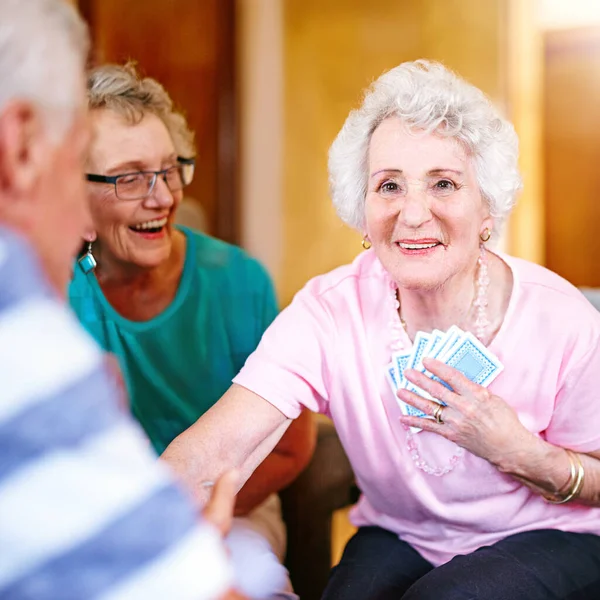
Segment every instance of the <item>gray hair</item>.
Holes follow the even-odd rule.
[[[372,134],[383,120],[392,116],[398,117],[412,130],[419,130],[457,139],[473,158],[479,188],[495,220],[494,233],[498,232],[514,205],[522,183],[518,167],[518,139],[512,124],[502,118],[482,91],[462,79],[439,63],[422,60],[404,63],[385,73],[367,90],[361,107],[351,112],[331,147],[329,154],[329,176],[332,199],[340,218],[354,229],[363,230],[365,223],[365,201],[367,189],[369,144]]]
[[[49,133],[53,138],[58,138],[64,134],[73,120],[76,109],[83,108],[83,72],[89,48],[87,27],[73,6],[63,0],[0,0],[0,110],[11,100],[19,99],[29,101],[42,109]]]
[[[194,135],[188,126],[184,115],[174,109],[173,102],[166,90],[158,81],[149,77],[141,77],[132,62],[125,65],[102,65],[91,70],[88,75],[88,105],[91,110],[104,108],[114,111],[131,124],[139,123],[147,112],[153,113],[164,122],[179,156],[190,157],[195,154]]]

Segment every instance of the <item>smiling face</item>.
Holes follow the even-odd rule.
[[[175,211],[182,198],[182,191],[171,192],[162,177],[158,177],[152,192],[147,198],[124,200],[116,196],[115,185],[106,183],[89,183],[90,205],[93,222],[100,248],[100,259],[143,268],[152,268],[160,265],[170,257],[173,241]],[[132,125],[116,112],[106,109],[92,111],[92,122],[94,136],[87,168],[88,173],[111,176],[146,171],[158,171],[177,165],[177,154],[168,130],[160,118],[148,112],[139,123]]]
[[[422,132],[411,133],[397,117],[390,117],[382,122],[372,135],[369,151],[369,177],[366,201],[366,232],[381,263],[400,286],[409,289],[433,289],[443,285],[454,276],[473,270],[478,257],[479,235],[487,227],[492,229],[493,221],[478,186],[473,162],[461,144],[452,139]]]

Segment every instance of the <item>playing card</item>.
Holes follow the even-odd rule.
[[[422,360],[423,353],[425,349],[429,344],[431,340],[431,335],[423,332],[418,332],[415,337],[412,349],[407,362],[402,370],[410,368],[413,369],[417,368],[423,371]],[[402,379],[401,386],[410,391],[426,398],[431,398],[427,393],[408,381],[402,373]],[[402,410],[409,416],[415,416],[422,417],[427,415],[424,412],[412,406],[400,401]],[[402,365],[397,361],[399,371]]]
[[[474,336],[469,332],[464,333],[459,342],[454,345],[450,351],[445,353],[443,358],[443,362],[459,371],[469,379],[474,382],[484,387],[489,386],[492,381],[501,373],[504,367],[497,357],[490,351]]]
[[[397,389],[399,389],[399,385],[395,367],[394,360],[387,365],[386,370],[386,374],[388,382],[394,394],[396,393]]]
[[[489,350],[471,333],[462,331],[459,327],[453,326],[446,332],[435,330],[430,334],[422,332],[417,332],[411,353],[395,353],[386,368],[386,376],[394,393],[400,388],[404,388],[424,398],[435,400],[430,395],[407,380],[403,371],[409,368],[420,371],[451,389],[449,385],[425,369],[423,359],[427,357],[434,358],[456,369],[472,381],[486,387],[501,373],[504,367],[497,357]],[[403,402],[396,396],[402,411],[404,415],[431,418],[429,415]],[[411,427],[411,432],[420,432],[420,428]]]
[[[432,335],[422,332],[417,332],[414,340],[412,349],[408,363],[407,368],[421,370],[423,369],[422,364],[422,360],[423,354],[431,339]],[[421,368],[419,369],[419,364]]]
[[[405,379],[404,372],[409,362],[412,353],[395,353],[392,358],[392,362],[395,368],[395,378],[398,387],[404,387]]]
[[[445,354],[457,344],[464,334],[464,331],[454,325],[449,328],[440,344],[436,349],[435,353],[428,356],[443,362]]]
[[[405,403],[397,397],[396,392],[400,387],[404,387],[405,380],[404,375],[404,371],[410,357],[410,354],[405,354],[397,353],[393,356],[393,360],[386,366],[386,377],[394,395],[402,411],[405,416],[423,416],[424,413]],[[410,429],[414,434],[422,430],[420,428],[411,427]],[[398,369],[400,369],[400,376],[398,376]]]
[[[414,368],[418,370],[426,373],[427,371],[423,365],[423,358],[429,357],[437,354],[438,349],[440,349],[446,334],[440,330],[434,329],[430,335],[430,340],[424,349],[423,353],[419,362]]]

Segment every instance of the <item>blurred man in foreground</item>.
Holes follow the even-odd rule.
[[[117,406],[119,390],[102,354],[64,305],[64,293],[83,233],[90,224],[84,190],[83,165],[89,137],[84,91],[83,69],[88,49],[87,29],[70,5],[60,0],[0,0],[0,275],[0,596],[4,599],[139,599],[165,598],[194,600],[239,597],[229,590],[232,576],[220,536],[232,517],[235,473],[220,482],[201,522],[193,505],[173,484],[170,473],[155,460],[145,438]]]

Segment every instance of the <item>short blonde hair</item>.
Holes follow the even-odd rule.
[[[401,119],[410,129],[421,130],[457,140],[465,147],[473,158],[480,190],[495,220],[494,234],[498,233],[514,205],[522,184],[518,166],[518,139],[512,124],[502,117],[482,91],[459,77],[440,63],[424,60],[404,63],[383,74],[367,91],[361,107],[351,112],[330,149],[329,156],[329,175],[332,199],[339,215],[349,225],[359,230],[365,227],[365,202],[367,187],[369,146],[372,134],[385,118],[395,116]]]
[[[190,129],[183,114],[175,109],[171,98],[163,86],[153,78],[140,76],[133,62],[124,65],[108,64],[96,67],[89,71],[87,81],[88,106],[91,110],[107,108],[122,116],[131,124],[139,123],[146,113],[150,112],[160,118],[168,130],[178,155],[188,158],[195,155],[194,133]]]

